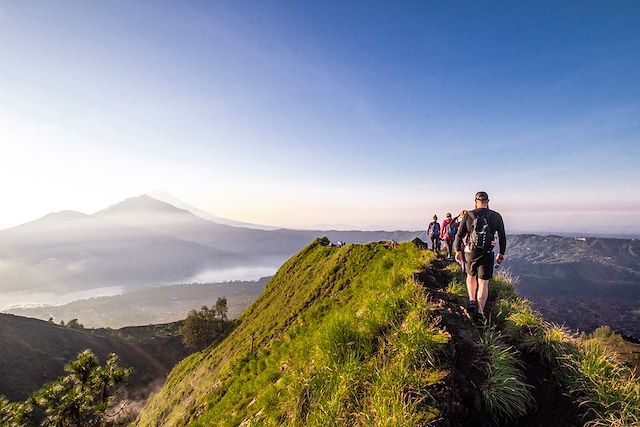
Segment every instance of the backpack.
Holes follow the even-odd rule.
[[[457,231],[454,225],[453,221],[448,224],[447,225],[445,230],[446,230],[447,235],[451,237],[455,237]]]
[[[484,214],[478,214],[477,212],[473,212],[472,217],[473,221],[472,226],[469,232],[467,243],[472,252],[490,252],[492,248],[493,234],[488,221],[488,215]]]
[[[435,221],[430,224],[430,230],[429,235],[431,238],[440,236],[439,235],[440,229],[440,224],[436,221]]]

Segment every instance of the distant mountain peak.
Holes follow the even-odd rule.
[[[188,211],[177,207],[171,204],[154,198],[146,194],[141,195],[129,198],[108,207],[107,208],[96,213],[96,215],[108,215],[128,213],[144,211],[145,212],[180,214],[184,214],[193,215]]]
[[[85,214],[81,212],[70,210],[61,210],[63,211],[53,212],[48,214],[40,219],[50,218],[67,219],[73,220],[81,218],[86,218],[90,215]]]
[[[184,202],[171,194],[163,191],[154,190],[149,193],[151,197],[170,204],[181,209],[187,210],[202,219],[213,222],[217,224],[229,226],[262,230],[275,230],[281,228],[269,225],[249,223],[217,216]]]

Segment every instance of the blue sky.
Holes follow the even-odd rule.
[[[215,214],[247,221],[293,226],[308,226],[321,223],[410,228],[422,227],[431,215],[470,207],[475,191],[486,190],[512,230],[640,232],[640,83],[640,5],[636,2],[222,2],[95,1],[0,2],[0,178],[5,183],[0,227],[15,225],[55,210],[70,209],[91,212],[129,196],[152,190],[163,190]]]

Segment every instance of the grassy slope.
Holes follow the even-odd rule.
[[[338,425],[347,420],[381,424],[412,425],[437,417],[437,411],[428,394],[428,388],[445,377],[444,372],[436,367],[439,348],[447,344],[448,336],[431,323],[423,288],[413,281],[413,274],[431,262],[432,254],[418,251],[412,244],[402,244],[392,252],[380,244],[352,245],[341,248],[328,248],[317,240],[282,266],[261,297],[241,316],[238,327],[218,346],[190,356],[173,370],[162,389],[149,403],[137,421],[139,426],[174,425],[239,425],[244,419],[259,425]],[[252,334],[254,339],[254,354],[250,352]]]
[[[630,365],[633,354],[620,358],[626,346],[605,330],[590,337],[577,337],[560,327],[547,323],[515,294],[512,279],[501,274],[490,284],[490,324],[478,327],[465,317],[461,307],[467,293],[456,266],[438,267],[431,254],[406,243],[391,251],[380,244],[354,245],[331,249],[316,241],[287,262],[268,285],[263,295],[242,315],[238,327],[217,346],[188,357],[172,371],[162,390],[150,401],[135,424],[142,426],[173,425],[212,426],[262,425],[325,426],[352,425],[404,426],[423,425],[437,418],[454,426],[457,418],[491,417],[497,422],[521,420],[520,425],[535,425],[546,410],[534,402],[549,390],[549,384],[527,377],[532,362],[556,383],[557,393],[569,393],[580,406],[570,400],[555,411],[571,410],[569,425],[637,425],[640,421],[640,384]],[[414,281],[414,274],[430,266],[428,275],[418,275],[426,287]],[[482,402],[478,407],[470,397],[478,395]],[[467,373],[478,376],[473,384]]]
[[[513,279],[506,275],[493,282],[493,291],[496,295],[496,303],[493,308],[495,328],[523,353],[535,356],[552,372],[555,379],[580,405],[584,412],[585,426],[640,426],[640,380],[636,371],[638,363],[635,347],[628,343],[605,327],[600,328],[590,335],[577,335],[560,326],[546,322],[540,315],[532,309],[528,301],[518,298],[513,291]]]
[[[0,393],[14,401],[20,401],[25,399],[45,383],[51,381],[64,374],[64,366],[76,358],[78,354],[86,349],[91,349],[101,361],[105,361],[109,353],[114,352],[120,356],[123,366],[134,367],[134,373],[129,382],[131,391],[144,391],[150,383],[164,377],[174,364],[183,358],[185,353],[179,337],[148,337],[144,342],[134,339],[123,331],[99,331],[88,329],[79,330],[63,327],[44,321],[6,314],[0,314],[0,353],[3,362],[0,366]],[[137,333],[140,334],[146,327],[141,327]]]

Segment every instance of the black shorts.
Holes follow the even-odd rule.
[[[479,279],[484,280],[489,280],[492,278],[493,274],[495,260],[495,256],[493,252],[484,252],[480,253],[464,252],[466,265],[467,274],[474,276],[478,276]]]

